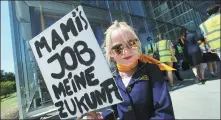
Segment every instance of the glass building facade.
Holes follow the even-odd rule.
[[[52,100],[49,94],[40,71],[34,57],[29,44],[28,41],[54,23],[79,5],[82,5],[85,13],[89,21],[98,43],[101,47],[104,39],[104,31],[111,25],[114,20],[125,21],[134,28],[142,44],[144,54],[148,52],[143,47],[147,44],[146,38],[151,37],[155,42],[158,31],[159,32],[165,33],[167,39],[174,40],[178,39],[181,35],[180,28],[185,27],[189,29],[198,36],[200,31],[198,26],[209,17],[206,14],[206,9],[209,5],[213,5],[215,2],[211,0],[209,1],[190,1],[184,0],[180,1],[176,0],[156,0],[152,1],[148,0],[142,1],[123,1],[113,0],[109,1],[93,0],[78,0],[76,1],[9,1],[9,7],[12,31],[12,36],[13,50],[15,65],[16,82],[19,106],[19,114],[20,118],[33,118],[43,116],[55,111]]]

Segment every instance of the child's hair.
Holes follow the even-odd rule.
[[[118,22],[117,20],[115,21],[114,21],[112,25],[106,30],[105,35],[105,40],[103,44],[104,47],[106,52],[106,58],[109,64],[110,64],[111,59],[109,55],[110,51],[111,51],[112,41],[111,36],[113,31],[118,30],[119,30],[123,33],[123,37],[125,41],[127,40],[127,36],[125,32],[126,31],[128,31],[133,34],[136,39],[138,39],[138,38],[133,28],[129,26],[126,22]]]

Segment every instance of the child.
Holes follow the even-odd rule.
[[[160,69],[160,67],[162,71],[164,65],[160,64],[160,62],[152,58],[145,56],[139,54],[140,48],[140,42],[138,38],[133,29],[124,22],[118,22],[116,21],[107,29],[105,41],[106,57],[109,62],[111,60],[115,62],[117,69],[113,74],[114,78],[123,98],[123,102],[115,105],[111,106],[111,108],[104,111],[100,114],[95,112],[89,112],[87,116],[88,119],[111,119],[118,119],[116,118],[127,120],[138,120],[161,119],[175,119],[173,109],[171,98],[167,88],[167,86]]]

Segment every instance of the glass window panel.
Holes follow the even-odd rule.
[[[184,12],[183,8],[183,4],[180,4],[182,5],[178,5],[180,6],[180,10],[181,14]]]
[[[92,7],[88,6],[84,6],[84,11],[88,19],[91,20],[97,21],[110,22],[110,17],[108,11],[100,9],[99,9]]]
[[[123,19],[121,15],[122,14],[112,13],[111,12],[112,16],[112,20],[115,21],[115,20],[119,21],[123,21]]]
[[[146,39],[148,35],[149,34],[151,33],[148,33],[146,28],[144,19],[137,17],[135,17],[131,16],[132,24],[133,22],[133,27],[135,30],[137,34],[139,39],[140,39],[141,43],[145,43],[146,41]]]
[[[107,8],[106,0],[98,0],[97,3],[98,1],[98,5],[103,7]]]
[[[27,79],[27,83],[24,83],[29,85],[24,88],[27,91],[31,92],[30,98],[26,100],[32,100],[28,102],[30,103],[30,105],[29,112],[38,109],[35,107],[45,107],[53,105],[51,98],[45,83],[44,82],[43,78],[35,60],[36,59],[31,59],[33,58],[33,54],[29,52],[24,44],[21,44],[24,51],[22,51],[22,55],[24,52],[25,54],[26,55],[21,58],[27,58],[25,62],[27,62],[22,64],[27,66],[28,67],[23,67],[24,73],[25,73],[23,77],[26,77],[23,79]],[[52,25],[54,23],[63,16],[58,16],[51,14],[49,16],[48,12],[46,15],[44,12],[43,17],[43,19],[45,24],[43,29],[45,29]],[[31,22],[34,22],[34,24],[32,24],[33,29],[35,29],[35,32],[34,35],[35,33],[39,33],[43,30],[38,26],[41,26],[41,23],[36,21],[40,20],[40,15],[38,10],[36,10],[31,14],[34,14],[34,20]],[[31,90],[33,89],[33,85],[36,85],[39,84],[39,88],[37,89]],[[31,19],[33,19],[32,17]],[[38,28],[36,29],[34,28]],[[22,41],[24,41],[23,39]],[[28,90],[27,88],[28,86]],[[35,96],[32,96],[33,95]],[[37,103],[39,104],[36,104]]]
[[[191,10],[190,14],[191,12],[191,19],[194,20],[195,20],[195,15],[193,10]]]
[[[152,30],[152,33],[154,37],[156,37],[158,33],[158,31],[159,30],[156,29]]]
[[[162,14],[161,9],[159,6],[158,8],[154,10],[155,16],[156,17],[160,16]]]
[[[110,0],[112,1],[108,1],[109,7],[111,9],[116,9],[115,2],[114,0]]]
[[[130,6],[131,13],[136,15],[143,16],[144,16],[143,9],[142,11],[141,1],[128,1],[128,2]]]
[[[163,12],[167,9],[168,9],[166,2],[160,6],[162,12],[163,10]]]
[[[165,39],[172,40],[174,39],[171,39],[171,37],[169,33],[166,33],[165,35]]]
[[[184,25],[186,23],[186,19],[185,15],[186,14],[182,15],[182,19],[183,21],[182,25]]]
[[[173,29],[169,34],[170,34],[171,39],[173,39],[174,41],[175,37],[175,33]]]
[[[190,5],[186,4],[187,10],[191,9]]]
[[[117,8],[122,11],[127,12],[129,12],[127,4],[127,1],[122,1],[118,0],[120,1],[115,1],[116,3]]]
[[[56,17],[50,16],[52,17],[45,15],[44,16],[45,20],[45,24],[46,28],[50,26],[55,23],[55,21],[59,20],[61,17]]]
[[[159,16],[159,14],[156,8],[154,11],[155,18]]]
[[[176,38],[174,36],[174,32],[173,31],[175,30],[173,30],[169,32],[171,39],[172,39]]]
[[[183,11],[186,12],[187,11],[186,4],[187,3],[183,3],[182,5],[183,7]]]
[[[172,24],[178,24],[176,22],[176,18],[172,20]]]
[[[156,0],[156,3],[157,7],[160,6],[160,1],[158,0]]]
[[[151,3],[154,9],[158,7],[158,1],[151,1]]]
[[[188,17],[188,21],[189,23],[192,19],[191,15],[191,11],[189,11],[188,14],[187,19]]]
[[[177,35],[178,37],[177,32],[178,34],[177,28],[173,30],[173,39],[179,38],[177,37]]]
[[[175,7],[176,16],[178,16],[180,13],[179,6]]]
[[[186,23],[185,20],[185,15],[182,15],[181,17],[182,23],[182,25]]]
[[[144,8],[144,12],[145,10],[146,17],[150,18],[154,18],[154,15],[152,11],[152,7],[149,1],[148,4],[145,0]]]
[[[127,14],[123,14],[122,17],[123,17],[123,21],[127,22],[127,24],[132,25],[130,18],[131,17]]]
[[[158,26],[160,26],[164,24],[165,23],[157,21]]]
[[[155,29],[157,26],[156,22],[152,20],[147,20],[147,23],[151,24],[151,29]]]
[[[159,0],[159,3],[160,5],[164,3],[166,1],[162,0]]]
[[[167,29],[166,25],[163,24],[163,25],[159,27],[159,31],[162,33],[166,33]]]
[[[171,1],[167,1],[168,8],[171,9],[173,7]]]
[[[163,12],[160,7],[157,8],[159,15],[160,16]]]
[[[182,25],[181,21],[181,17],[180,16],[175,19],[177,19],[177,23],[178,25]]]
[[[180,17],[176,17],[175,20],[175,24],[180,25]]]
[[[180,2],[182,1],[179,0],[175,1],[176,5],[180,4]]]
[[[183,18],[184,20],[184,24],[188,23],[187,22],[187,13],[186,13],[182,16],[185,16]]]
[[[177,5],[176,1],[173,1],[171,0],[173,6],[175,7]]]
[[[174,18],[176,15],[175,10],[173,9],[169,12],[171,13],[171,17]]]
[[[173,29],[173,25],[169,24],[167,24],[168,31],[172,30]]]
[[[162,21],[165,21],[165,19],[164,15],[161,15],[158,19]]]
[[[165,21],[169,21],[171,18],[171,14],[172,13],[168,12],[164,14]]]
[[[95,4],[96,6],[96,1],[92,0],[82,0],[80,1],[85,2],[91,4]]]
[[[146,21],[147,25],[148,32],[149,30],[150,32],[153,28],[153,24],[150,22]]]
[[[103,38],[102,34],[103,34],[102,32],[102,28],[100,23],[94,22],[90,22],[90,25],[96,38],[99,45],[101,46],[103,42]]]

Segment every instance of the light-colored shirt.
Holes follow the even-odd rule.
[[[205,45],[199,45],[200,48],[202,53],[211,52],[210,48],[206,43],[206,47]]]
[[[122,78],[123,84],[124,82],[125,87],[127,87],[130,81],[131,77],[126,77]]]

